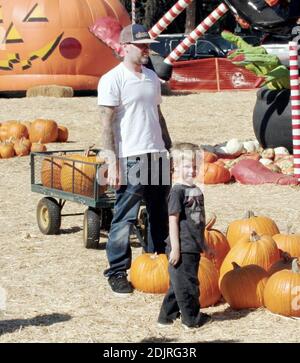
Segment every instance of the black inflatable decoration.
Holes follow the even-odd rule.
[[[286,147],[291,154],[293,152],[290,89],[271,90],[264,87],[257,92],[257,99],[253,114],[253,125],[255,136],[263,148],[272,148],[282,146]],[[298,41],[300,33],[300,28],[297,21],[300,17],[300,0],[281,0],[274,6],[269,6],[265,0],[224,0],[224,1],[233,14],[245,20],[255,28],[271,35],[273,40],[280,39],[286,42],[293,39]]]
[[[290,93],[290,89],[274,90],[270,90],[266,88],[262,88],[257,93],[257,99],[253,114],[253,125],[255,136],[263,148],[272,148],[282,146],[286,147],[290,153],[293,153],[292,132],[291,114]]]
[[[286,34],[291,34],[293,28],[296,24],[297,20],[300,16],[300,0],[280,0],[278,4],[274,6],[269,6],[265,0],[224,0],[225,4],[228,6],[232,13],[244,19],[255,28],[264,32],[277,34],[281,35]]]

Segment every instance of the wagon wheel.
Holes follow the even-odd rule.
[[[113,212],[111,208],[104,208],[102,209],[101,222],[101,229],[106,230],[104,231],[109,231],[110,229],[111,223],[113,216]]]
[[[61,208],[57,201],[53,198],[49,197],[45,197],[40,200],[37,206],[37,220],[38,226],[41,232],[46,235],[52,235],[59,234],[61,223]]]
[[[101,224],[100,221],[101,220],[98,213],[95,209],[89,208],[85,211],[84,215],[83,230],[83,240],[85,248],[92,249],[96,249],[98,248],[100,233]]]

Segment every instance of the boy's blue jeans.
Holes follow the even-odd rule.
[[[152,178],[157,171],[150,162],[160,162],[154,158],[156,154],[146,154],[138,161],[136,157],[122,160],[124,173],[123,178],[127,176],[128,180],[126,185],[122,185],[116,192],[116,199],[113,217],[106,249],[107,256],[109,264],[109,268],[104,271],[106,278],[119,273],[126,272],[131,266],[132,254],[129,240],[131,229],[137,218],[142,198],[145,202],[149,220],[147,252],[165,253],[165,240],[168,235],[168,215],[167,200],[170,189],[170,171],[168,168],[168,163],[160,165],[159,172],[162,173],[162,168],[164,173],[168,173],[169,177],[168,184],[163,185],[167,180],[159,180],[159,185],[151,185],[150,181],[151,169],[152,165]],[[142,170],[146,171],[148,182],[144,180],[138,182],[129,178],[129,175],[135,175],[141,178]]]

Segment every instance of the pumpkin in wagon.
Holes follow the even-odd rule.
[[[69,192],[86,196],[90,197],[94,197],[96,172],[104,164],[104,160],[98,158],[95,154],[94,156],[89,149],[84,155],[73,154],[69,154],[64,161],[62,166],[61,173],[61,182],[62,190]],[[97,183],[98,187],[98,195],[103,194],[108,187],[105,185],[101,185]]]

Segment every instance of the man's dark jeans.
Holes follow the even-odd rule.
[[[170,189],[170,176],[169,161],[167,160],[166,153],[163,153],[163,158],[166,158],[167,162],[163,161],[159,168],[157,166],[159,162],[158,153],[147,154],[122,160],[123,166],[123,175],[121,180],[127,177],[127,185],[123,185],[116,192],[116,200],[113,219],[111,225],[106,250],[110,267],[103,273],[107,277],[123,272],[130,269],[132,256],[129,237],[133,225],[136,221],[142,198],[145,202],[149,220],[147,252],[165,253],[165,240],[168,235],[168,217],[167,200]],[[168,174],[168,178],[161,179],[162,172]],[[160,179],[156,179],[158,170],[160,173]],[[152,177],[152,186],[151,183],[151,175]]]

